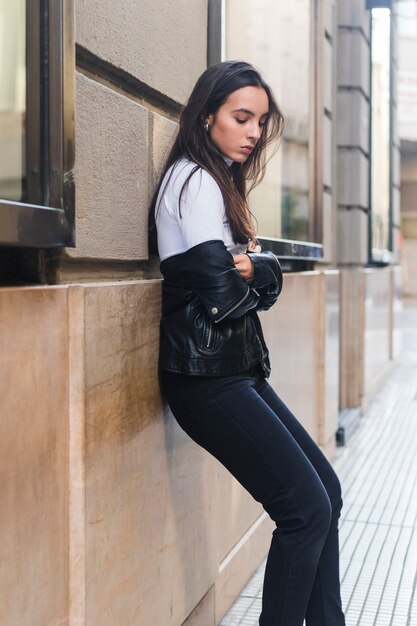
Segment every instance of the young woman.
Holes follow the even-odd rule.
[[[160,350],[161,388],[177,421],[190,437],[216,457],[263,506],[276,524],[266,565],[260,626],[302,626],[305,618],[307,626],[343,626],[345,622],[341,606],[339,576],[338,523],[342,502],[339,482],[331,466],[314,442],[267,382],[270,369],[267,350],[256,311],[266,309],[274,304],[282,288],[282,274],[276,257],[270,252],[260,252],[247,202],[247,182],[252,186],[262,178],[265,165],[265,146],[281,134],[283,118],[269,87],[253,67],[245,62],[224,62],[208,68],[198,80],[181,116],[179,131],[171,151],[151,210],[156,226],[158,247],[164,279]]]

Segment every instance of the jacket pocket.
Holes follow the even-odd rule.
[[[218,334],[215,325],[212,321],[208,316],[204,316],[204,322],[202,331],[200,344],[201,350],[205,353],[213,353],[215,350],[218,343]]]
[[[215,334],[214,324],[211,320],[198,296],[193,296],[189,305],[187,315],[189,322],[188,326],[189,338],[192,344],[194,344],[195,348],[201,352],[211,352],[214,346]]]
[[[206,335],[206,343],[205,348],[208,350],[210,350],[212,343],[214,330],[210,321],[208,324],[208,327]]]

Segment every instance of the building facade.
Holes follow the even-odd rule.
[[[398,57],[399,65],[398,88],[398,116],[399,134],[401,145],[401,221],[403,238],[402,259],[404,274],[404,294],[413,297],[417,297],[417,60],[417,7],[415,3],[408,0],[397,7],[398,32]]]
[[[385,3],[360,0],[293,0],[290,13],[285,2],[273,0],[175,1],[22,0],[0,5],[0,184],[1,498],[0,528],[5,541],[0,566],[0,623],[25,625],[116,626],[215,626],[266,553],[273,525],[261,508],[218,463],[195,445],[178,427],[159,393],[157,368],[161,289],[158,260],[148,257],[147,208],[185,101],[198,75],[211,63],[228,58],[242,57],[261,67],[274,88],[287,121],[281,147],[251,200],[264,246],[276,251],[285,270],[284,291],[276,307],[261,315],[274,369],[270,381],[329,457],[357,425],[360,415],[389,373],[399,349],[398,313],[401,305],[401,270],[398,263],[399,219],[399,144],[396,120],[396,20]]]

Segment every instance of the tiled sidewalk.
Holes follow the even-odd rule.
[[[342,482],[344,505],[340,527],[342,596],[347,626],[417,626],[417,315],[417,309],[405,308],[404,344],[406,348],[394,373],[372,404],[363,419],[360,427],[346,447],[340,451],[334,466]],[[263,563],[222,621],[220,626],[257,626],[261,607],[262,582],[265,563]]]

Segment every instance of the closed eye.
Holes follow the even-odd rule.
[[[237,123],[242,125],[246,123],[249,120],[244,120],[237,118],[235,118]],[[263,128],[264,127],[267,125],[267,120],[263,120],[265,121],[259,122],[259,126]]]

